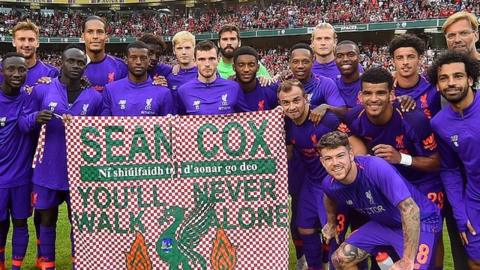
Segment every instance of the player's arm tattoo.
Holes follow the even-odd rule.
[[[362,261],[368,257],[369,255],[367,252],[348,243],[344,242],[340,246],[334,253],[332,256],[332,262],[336,269],[340,270],[345,269],[349,269]]]
[[[414,261],[415,256],[418,248],[420,232],[420,211],[418,206],[411,197],[410,197],[397,204],[400,211],[402,220],[402,225],[404,241],[404,253],[403,257],[409,260]]]

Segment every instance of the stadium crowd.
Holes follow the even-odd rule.
[[[161,54],[165,44],[158,35],[140,32],[142,37],[126,46],[125,55],[114,56],[106,52],[107,31],[118,24],[94,15],[72,23],[81,29],[85,47],[71,44],[60,53],[38,53],[40,31],[30,20],[18,22],[11,29],[15,51],[4,55],[1,62],[0,117],[0,270],[4,269],[8,230],[13,227],[11,270],[20,270],[27,250],[29,235],[27,221],[33,213],[37,242],[37,267],[43,270],[61,269],[56,264],[56,236],[59,206],[65,201],[70,211],[69,195],[72,188],[67,172],[67,155],[64,123],[72,122],[72,116],[129,116],[218,115],[267,110],[282,107],[285,117],[285,145],[288,162],[288,191],[291,198],[291,232],[297,259],[297,269],[326,270],[330,264],[337,269],[365,269],[365,259],[374,258],[385,251],[390,260],[377,258],[378,264],[389,269],[444,269],[443,222],[446,222],[455,269],[480,270],[480,182],[479,131],[480,98],[476,98],[477,81],[480,76],[480,54],[477,49],[479,21],[471,12],[456,12],[445,21],[442,28],[447,44],[447,51],[441,54],[426,47],[425,41],[413,34],[397,35],[386,45],[360,43],[350,40],[339,40],[331,23],[319,22],[312,30],[309,44],[298,43],[289,48],[261,50],[241,45],[240,29],[228,18],[219,21],[218,39],[197,42],[192,32],[180,31],[172,37],[173,55]],[[72,263],[82,269],[100,269],[83,266],[97,260],[76,260],[74,255],[100,243],[76,237],[88,232],[74,227],[76,235],[70,241],[87,246],[72,245]],[[160,260],[171,266],[172,238],[162,238],[156,245]],[[398,14],[417,5],[413,2],[395,3],[374,1],[372,7],[399,9]],[[184,260],[181,269],[194,268],[199,260]],[[302,7],[307,14],[316,8],[305,2]],[[272,9],[282,14],[283,7],[272,5]],[[97,162],[88,153],[82,158]],[[132,160],[119,159],[114,161],[123,164]],[[206,219],[205,230],[210,229],[210,219]],[[36,154],[34,139],[39,137]],[[462,7],[463,3],[454,3],[453,7]],[[94,118],[102,123],[106,118]],[[104,256],[116,255],[105,251]],[[242,7],[249,15],[248,6]],[[255,136],[264,136],[257,130]]]
[[[145,32],[152,32],[158,35],[174,35],[177,31],[186,30],[194,34],[206,32],[218,32],[221,26],[227,23],[235,24],[242,30],[267,29],[277,29],[315,26],[320,21],[327,21],[334,24],[367,23],[387,21],[416,20],[435,18],[445,18],[460,10],[465,10],[476,14],[480,13],[480,0],[452,1],[448,0],[426,1],[401,0],[371,1],[346,0],[340,1],[325,0],[327,1],[296,1],[292,4],[287,1],[277,1],[260,9],[258,5],[245,4],[225,9],[221,7],[211,7],[195,8],[188,12],[176,9],[168,13],[161,13],[156,10],[145,10],[113,12],[103,10],[100,15],[110,22],[106,32],[111,36],[119,37],[130,36],[140,36]],[[0,34],[7,35],[12,27],[21,19],[28,18],[40,26],[41,36],[79,37],[81,29],[81,22],[92,12],[83,10],[56,10],[52,13],[48,13],[26,9],[13,9],[8,13],[0,13]]]

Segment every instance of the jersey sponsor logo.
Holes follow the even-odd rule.
[[[379,206],[375,206],[367,208],[357,208],[356,210],[360,212],[361,214],[368,215],[379,214],[386,211],[386,209],[381,205],[377,205]]]
[[[422,141],[423,145],[423,147],[427,150],[433,151],[434,150],[437,148],[437,144],[433,132],[432,134]]]
[[[458,140],[458,135],[453,135],[449,137],[451,138],[450,139],[452,143],[453,143],[455,147],[459,147]]]
[[[367,199],[368,199],[370,204],[374,205],[375,203],[375,202],[371,193],[371,190],[367,190],[369,191],[365,192],[365,195]]]
[[[311,93],[309,94],[307,94],[307,99],[308,103],[311,103],[311,101],[313,94]]]
[[[50,102],[48,106],[50,110],[51,111],[53,112],[58,104],[57,102],[52,102],[54,101]]]
[[[201,101],[199,100],[195,100],[193,103],[194,108],[197,110],[201,109],[200,108]]]
[[[119,104],[121,110],[125,110],[126,108],[126,106],[127,100],[120,100],[118,104]]]
[[[89,104],[83,104],[81,113],[79,114],[83,116],[87,114],[87,111],[89,107]]]
[[[6,117],[0,117],[0,127],[4,127],[6,125],[6,121],[7,121]]]
[[[346,203],[347,205],[352,206],[353,205],[353,201],[351,200],[347,200]]]

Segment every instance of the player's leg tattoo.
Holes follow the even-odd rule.
[[[354,268],[359,263],[365,259],[370,255],[363,250],[345,242],[340,245],[340,246],[334,253],[332,256],[332,261],[336,269],[340,270]]]

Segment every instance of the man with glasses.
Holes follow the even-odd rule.
[[[442,29],[446,39],[448,48],[450,51],[454,51],[468,54],[470,56],[480,62],[480,53],[476,50],[475,44],[479,39],[479,35],[478,31],[479,23],[475,15],[474,14],[462,11],[454,14],[447,19],[443,25]]]

